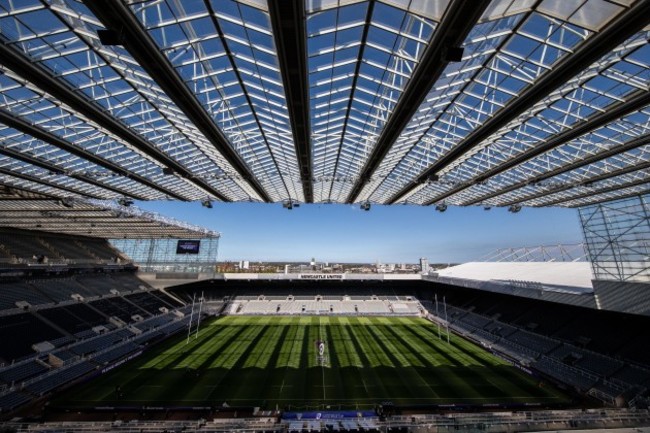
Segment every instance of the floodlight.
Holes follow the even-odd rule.
[[[460,47],[448,46],[444,51],[443,56],[443,60],[449,62],[458,62],[462,61],[464,51],[464,47]]]
[[[201,201],[201,205],[206,208],[211,209],[213,208],[212,202],[208,199],[204,199],[206,200]]]
[[[290,210],[294,208],[295,207],[296,208],[300,207],[300,203],[297,202],[291,199],[289,199],[284,201],[283,202],[283,208]]]
[[[439,203],[441,204],[437,204],[435,208],[437,211],[441,212],[441,213],[446,211],[447,209],[447,205],[444,203]]]
[[[101,44],[105,46],[118,46],[124,44],[124,35],[120,32],[114,30],[108,29],[98,30],[97,35],[99,39]]]
[[[422,181],[423,184],[427,184],[439,181],[439,176],[434,174],[430,176],[429,176]]]
[[[132,199],[124,197],[121,198],[117,200],[117,202],[120,205],[125,207],[129,207],[130,206],[134,203]]]
[[[360,205],[360,209],[364,210],[365,211],[369,211],[371,207],[371,203],[367,201]]]
[[[68,197],[63,197],[65,198],[60,199],[58,203],[63,206],[67,208],[73,208],[74,206],[74,201],[72,198]]]
[[[491,210],[491,206],[489,205],[484,205],[483,209],[486,211],[487,211]]]
[[[514,213],[518,213],[521,209],[521,205],[515,204],[516,205],[511,205],[508,209],[509,212]]]

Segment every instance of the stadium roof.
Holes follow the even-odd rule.
[[[154,1],[0,0],[0,197],[186,200],[334,202],[343,203],[562,206],[575,207],[650,191],[649,137],[650,121],[650,0],[307,0],[160,0]]]
[[[524,282],[532,282],[559,288],[577,293],[588,293],[593,291],[592,282],[591,264],[587,262],[470,262],[450,267],[436,271],[439,276],[444,277],[465,279],[481,281]]]
[[[20,200],[0,200],[0,227],[49,232],[109,239],[162,239],[166,238],[187,239],[219,238],[220,233],[133,207],[119,205],[109,201],[90,200],[65,198],[60,200],[40,200],[36,201]]]

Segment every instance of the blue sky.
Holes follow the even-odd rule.
[[[552,208],[523,208],[520,213],[512,214],[503,207],[485,211],[480,207],[450,207],[443,214],[430,207],[405,205],[389,206],[373,205],[370,211],[364,212],[355,205],[318,204],[304,205],[292,210],[283,209],[281,204],[243,203],[214,203],[214,209],[203,208],[200,203],[166,202],[137,202],[138,207],[222,232],[218,260],[307,261],[314,256],[318,261],[337,262],[415,263],[421,257],[427,257],[431,263],[462,262],[477,259],[499,248],[574,243],[581,242],[583,238],[576,209]]]

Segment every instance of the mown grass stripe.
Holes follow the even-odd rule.
[[[563,401],[564,397],[551,388],[539,388],[536,382],[506,363],[460,337],[451,335],[451,345],[438,339],[436,326],[422,319],[375,317],[279,317],[229,316],[203,322],[198,338],[186,345],[186,335],[179,335],[148,351],[139,358],[55,399],[54,404],[105,405],[219,405],[225,401],[230,404],[287,408],[323,407],[368,408],[378,402],[389,400],[396,404],[530,402],[545,402]],[[326,341],[329,363],[326,367],[318,364],[316,342],[319,338]],[[120,384],[123,396],[118,400],[115,389]]]

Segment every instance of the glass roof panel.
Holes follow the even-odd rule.
[[[18,38],[9,42],[16,48],[24,52],[34,63],[47,69],[55,77],[62,80],[100,105],[109,113],[165,153],[187,164],[187,168],[201,176],[208,176],[206,182],[214,185],[217,190],[227,185],[219,185],[210,177],[222,177],[233,172],[229,165],[185,117],[173,108],[169,99],[128,55],[122,48],[101,46],[96,37],[96,32],[101,26],[82,4],[72,1],[62,1],[53,6],[26,13],[14,13],[8,16],[17,27],[20,22],[22,31],[17,33]],[[245,191],[233,181],[236,190],[223,193],[244,199],[251,196],[250,191]],[[62,44],[57,40],[48,40],[48,33],[64,31],[66,43]],[[201,170],[200,165],[211,168]],[[191,152],[182,155],[182,151]]]
[[[109,134],[87,120],[80,117],[56,101],[52,102],[47,96],[40,93],[25,82],[21,82],[18,78],[0,74],[0,87],[3,97],[0,103],[0,108],[65,140],[72,145],[119,166],[129,172],[151,179],[165,189],[189,199],[198,199],[197,191],[185,182],[173,176],[163,176],[161,167],[152,161],[145,155],[125,145]],[[3,137],[7,137],[12,134],[14,130],[2,126],[0,130]],[[32,137],[25,135],[21,135],[20,140],[28,143],[33,142]]]
[[[631,81],[621,77],[617,80],[600,79],[601,75],[610,68],[615,68],[618,63],[626,61],[626,54],[634,52],[642,46],[644,34],[640,33],[588,69],[547,99],[548,106],[534,109],[504,129],[502,137],[492,138],[485,141],[486,147],[445,172],[444,176],[453,182],[468,182],[476,175],[494,167],[521,153],[533,148],[544,141],[573,127],[604,111],[608,106],[622,102],[644,91],[628,84]],[[534,175],[528,163],[509,170],[493,179],[496,185],[507,185]],[[634,77],[634,81],[639,82],[641,87],[646,88],[650,87],[650,70],[644,68]],[[468,196],[465,191],[455,198],[462,203]],[[557,99],[557,95],[566,95],[561,99]]]
[[[440,176],[446,178],[447,191],[523,152],[533,148],[536,144],[567,130],[627,98],[638,94],[639,89],[648,89],[648,68],[640,67],[634,71],[628,67],[627,57],[646,46],[645,32],[640,32],[531,108],[518,118],[460,158],[441,172]],[[404,131],[378,171],[376,181],[366,186],[359,198],[381,202],[388,199],[463,138],[502,107],[485,110],[486,97],[474,98],[482,105],[468,105],[467,92],[478,82],[486,87],[490,81],[480,83],[481,73],[477,73],[473,83],[466,86],[463,92],[457,95],[455,101],[447,106],[447,112],[442,112],[424,135],[414,122],[417,116],[412,121],[414,134],[420,141],[413,145],[414,139],[404,135],[409,129]],[[446,192],[427,189],[416,196],[412,196],[412,200],[424,203]],[[410,150],[401,160],[390,154],[399,150],[403,152]],[[493,99],[493,105],[507,106],[507,101]],[[547,68],[538,70],[538,77],[551,68],[551,63]],[[583,35],[588,38],[589,32],[583,29]],[[401,139],[405,144],[400,149]],[[522,23],[530,21],[528,16]],[[497,50],[495,58],[500,58]]]
[[[232,0],[188,2],[164,1],[153,7],[132,6],[132,11],[156,42],[188,87],[194,91],[203,107],[275,201],[288,197],[300,201],[304,200],[283,87],[267,12]]]
[[[350,181],[358,175],[393,109],[408,82],[436,27],[435,21],[415,15],[408,9],[396,8],[395,3],[362,2],[335,9],[318,12],[308,10],[307,21],[312,132],[313,161],[315,178],[314,193],[316,202],[341,201],[345,199],[352,185]]]
[[[401,195],[400,202],[423,204],[444,200],[448,204],[505,206],[514,203],[535,206],[572,206],[588,202],[587,191],[597,198],[615,197],[617,184],[627,192],[644,189],[644,171],[648,148],[629,146],[648,134],[650,113],[645,96],[650,89],[650,48],[647,25],[633,36],[583,70],[568,71],[558,80],[553,71],[581,56],[582,47],[598,35],[629,21],[629,8],[644,5],[642,0],[492,0],[463,43],[462,61],[449,63],[431,89],[421,89],[424,99],[393,144],[379,161],[376,146],[404,93],[423,87],[411,81],[436,31],[450,31],[441,23],[451,0],[309,0],[304,3],[308,100],[286,99],[284,77],[275,42],[267,0],[129,0],[125,2],[139,31],[146,33],[174,71],[171,87],[147,65],[139,65],[132,45],[103,45],[97,32],[105,29],[104,14],[94,15],[82,0],[0,0],[0,45],[15,51],[104,115],[78,112],[70,106],[81,107],[55,91],[39,87],[5,59],[0,59],[0,115],[23,123],[21,127],[0,125],[0,182],[28,192],[113,199],[123,194],[150,199],[202,200],[217,195],[233,201],[260,200],[250,180],[254,180],[272,201],[304,201],[302,161],[298,162],[291,116],[301,104],[308,108],[313,194],[315,202],[345,202],[354,188],[356,201],[386,203]],[[438,170],[438,181],[413,182],[469,138],[471,147]],[[512,109],[520,115],[474,140],[482,125]],[[187,87],[198,104],[182,104],[178,93],[166,95],[164,89]],[[548,78],[553,76],[556,90],[521,99]],[[170,175],[169,159],[190,175]],[[598,119],[620,106],[631,107],[621,115]],[[244,164],[219,152],[229,145]],[[369,162],[377,167],[368,180],[360,178]],[[47,143],[21,131],[51,136]],[[196,119],[211,119],[207,128]],[[596,161],[578,167],[586,157]]]

